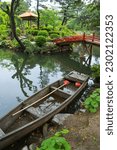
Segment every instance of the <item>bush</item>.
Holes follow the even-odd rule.
[[[46,27],[42,27],[41,30],[45,30],[49,31],[53,30],[53,26],[50,25]]]
[[[26,47],[24,52],[28,53],[29,54],[33,54],[35,50],[35,46],[28,40],[24,40],[24,42],[23,42],[25,47]]]
[[[98,64],[96,64],[92,66],[91,69],[92,73],[92,77],[96,79],[94,80],[99,83],[100,81],[100,65]]]
[[[42,36],[47,37],[48,36],[48,32],[45,30],[42,30],[38,31],[38,36]]]
[[[61,131],[56,133],[53,137],[50,137],[50,138],[43,141],[41,145],[41,148],[37,148],[36,150],[71,150],[71,147],[69,143],[68,143],[64,137],[60,137],[61,135],[66,134],[69,132],[67,129],[65,129]]]
[[[58,31],[50,31],[49,34],[52,35],[50,34],[55,34],[60,35],[60,32]]]
[[[100,89],[99,88],[97,89],[85,100],[84,105],[86,109],[90,112],[94,112],[94,113],[98,110],[100,103]]]
[[[29,29],[31,30],[27,30],[27,33],[34,35],[32,36],[37,36],[38,34],[38,30],[31,29],[33,30]]]
[[[36,45],[39,45],[37,46],[42,47],[46,42],[46,38],[43,36],[37,36],[35,42],[36,40]]]
[[[61,37],[57,34],[52,34],[50,35],[51,39],[55,39]]]

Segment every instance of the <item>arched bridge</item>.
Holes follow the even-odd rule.
[[[83,35],[79,35],[66,37],[54,39],[53,41],[56,45],[60,45],[66,43],[72,43],[81,42],[85,42],[100,46],[100,37],[95,35],[96,34],[91,35],[87,35],[84,33]]]

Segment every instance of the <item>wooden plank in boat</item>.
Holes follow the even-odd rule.
[[[40,117],[40,113],[39,110],[33,107],[28,107],[30,108],[26,109],[27,112],[31,114],[34,118],[36,118]]]
[[[0,128],[0,138],[4,136],[5,135],[4,131]]]
[[[74,81],[78,81],[78,80],[82,81],[86,81],[88,79],[88,75],[83,74],[75,71],[72,72],[66,76],[64,77],[67,79]]]
[[[69,94],[60,89],[59,89],[54,93],[66,99],[72,95],[70,94]],[[52,91],[53,90],[58,89],[55,87],[51,86]]]

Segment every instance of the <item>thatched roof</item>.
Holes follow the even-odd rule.
[[[31,12],[26,12],[18,16],[24,20],[35,20],[38,16],[35,14]]]

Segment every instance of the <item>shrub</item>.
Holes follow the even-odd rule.
[[[20,36],[21,32],[20,28],[17,28],[16,31],[18,36]]]
[[[33,44],[28,40],[24,40],[24,42],[23,42],[25,47],[25,51],[23,51],[29,54],[33,54],[35,50],[35,48]]]
[[[37,36],[35,42],[36,40],[36,44],[40,47],[42,47],[46,42],[46,38],[43,36]]]
[[[38,35],[41,36],[47,37],[48,36],[48,32],[45,30],[40,30],[39,32],[38,30]]]
[[[65,129],[61,131],[56,133],[53,137],[50,137],[50,138],[43,141],[41,145],[41,148],[37,148],[36,150],[71,150],[71,147],[69,143],[68,143],[64,137],[60,137],[61,135],[66,134],[69,132],[67,129]]]
[[[85,100],[84,105],[86,109],[90,112],[96,112],[98,110],[100,103],[100,89],[99,88],[97,89]]]
[[[50,34],[55,34],[59,35],[61,33],[58,31],[50,31],[49,34],[52,35]]]
[[[51,39],[55,39],[61,37],[57,34],[52,34],[50,35]]]
[[[100,82],[100,65],[98,64],[99,65],[96,64],[92,66],[91,69],[92,73],[92,77],[96,79],[95,80],[96,82]]]
[[[53,30],[53,26],[50,25],[46,27],[42,27],[41,30],[45,30],[49,31]]]
[[[38,34],[38,30],[31,29],[26,31],[28,32],[27,33],[34,35],[32,36],[37,36]]]

